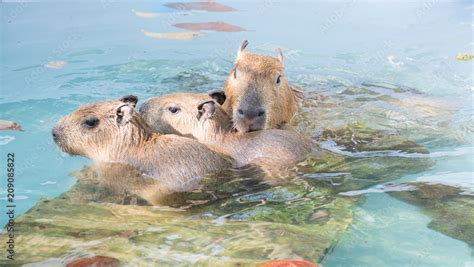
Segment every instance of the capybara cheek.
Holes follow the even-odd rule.
[[[63,127],[59,125],[58,125],[53,128],[51,133],[53,139],[56,144],[60,149],[62,151],[71,155],[78,155],[82,154],[77,151],[77,145],[81,143],[83,141],[75,134],[72,135],[74,136],[70,136],[72,132],[66,128]]]

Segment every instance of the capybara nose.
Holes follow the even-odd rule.
[[[237,112],[237,118],[236,122],[238,122],[241,126],[240,131],[246,132],[250,131],[254,131],[263,129],[265,124],[266,119],[266,115],[265,110],[264,110],[260,108],[257,108],[253,109],[238,109]]]
[[[238,109],[238,113],[239,117],[247,119],[252,120],[256,118],[260,118],[264,116],[265,114],[265,110],[261,109]]]
[[[55,126],[52,130],[52,136],[54,141],[57,142],[59,138],[59,131]]]

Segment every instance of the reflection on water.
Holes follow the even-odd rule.
[[[472,147],[472,66],[469,61],[457,61],[455,55],[472,48],[470,3],[440,3],[428,6],[415,2],[400,4],[332,3],[272,2],[226,2],[224,6],[186,5],[176,10],[150,3],[118,3],[92,4],[30,3],[12,18],[15,3],[3,6],[6,16],[2,17],[2,93],[0,97],[2,119],[18,122],[26,132],[1,132],[2,150],[15,151],[17,159],[17,213],[25,213],[18,218],[17,263],[42,263],[46,266],[62,265],[78,258],[104,255],[132,265],[174,265],[178,263],[203,265],[252,264],[273,259],[304,259],[330,266],[463,266],[472,261],[473,152]],[[163,205],[150,206],[139,190],[148,187],[148,181],[122,175],[100,180],[87,160],[60,154],[50,138],[50,131],[56,120],[82,104],[136,93],[142,101],[151,96],[177,91],[202,92],[220,88],[232,64],[238,45],[244,38],[250,40],[249,50],[270,54],[282,46],[289,81],[306,92],[304,105],[294,122],[295,127],[315,141],[317,153],[286,172],[273,184],[258,168],[230,170],[219,175],[207,177],[189,188],[190,192],[176,192],[163,199]],[[223,21],[249,30],[244,32],[199,32],[203,35],[189,41],[148,38],[141,30],[152,33],[184,33],[173,24]],[[203,11],[236,8],[225,13]],[[438,40],[442,34],[448,41]]]
[[[211,176],[180,183],[177,187],[173,188],[167,187],[165,191],[158,180],[143,174],[136,169],[127,165],[115,163],[105,164],[103,163],[98,166],[85,166],[83,169],[72,174],[77,180],[76,186],[78,187],[71,201],[78,202],[91,201],[101,203],[111,203],[125,205],[157,205],[181,208],[186,209],[199,205],[207,204],[215,201],[256,191],[265,189],[269,187],[268,183],[264,180],[265,174],[259,168],[251,166],[239,169],[230,169]]]

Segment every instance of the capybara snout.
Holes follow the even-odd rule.
[[[61,129],[60,131],[59,127],[54,127],[51,132],[53,139],[56,143],[59,142],[61,135]]]
[[[239,104],[237,108],[237,113],[234,117],[234,121],[237,129],[238,129],[242,132],[248,132],[262,129],[265,127],[266,119],[266,112],[263,99],[261,99],[261,96],[254,91],[256,90],[247,90]]]

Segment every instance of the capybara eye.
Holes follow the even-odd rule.
[[[276,79],[276,83],[277,85],[280,84],[281,80],[281,75],[278,74]]]
[[[173,114],[175,114],[179,112],[180,110],[180,108],[176,107],[169,107],[168,110]]]
[[[99,119],[94,117],[95,118],[88,118],[84,120],[82,124],[85,128],[89,128],[90,129],[96,127],[99,123]]]
[[[237,69],[235,69],[233,73],[235,80],[237,77]]]

